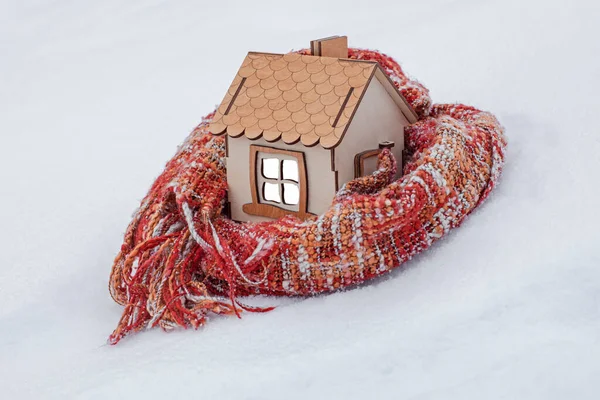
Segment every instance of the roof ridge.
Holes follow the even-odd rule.
[[[277,56],[284,56],[288,54],[298,54],[303,57],[307,56],[311,57],[328,58],[333,58],[341,61],[348,62],[357,62],[371,64],[379,64],[378,61],[372,60],[353,59],[349,58],[337,57],[331,57],[317,56],[309,54],[301,54],[293,51],[288,53],[275,53],[265,52],[253,51],[249,51],[248,54],[258,55]]]

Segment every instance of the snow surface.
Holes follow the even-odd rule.
[[[600,208],[600,134],[598,122],[600,83],[600,6],[597,1],[435,0],[431,1],[295,2],[249,0],[234,2],[107,0],[92,2],[61,0],[32,1],[0,0],[0,383],[2,398],[104,399],[109,398],[290,399],[300,398],[479,399],[596,399],[600,397]],[[272,313],[213,319],[202,331],[142,332],[113,347],[104,344],[123,310],[109,298],[107,283],[110,267],[131,214],[163,166],[194,126],[219,102],[247,50],[282,52],[307,46],[308,40],[339,33],[349,34],[351,46],[378,48],[396,57],[407,70],[429,87],[435,102],[462,102],[493,111],[506,127],[509,143],[505,173],[490,200],[460,227],[400,271],[356,290],[303,300],[259,299],[260,303],[282,305]]]

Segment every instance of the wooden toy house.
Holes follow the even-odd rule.
[[[328,209],[337,190],[345,183],[357,177],[372,173],[376,167],[378,153],[385,147],[390,147],[400,166],[404,147],[404,127],[417,121],[417,115],[376,61],[348,60],[347,37],[332,37],[311,42],[311,55],[290,54],[248,53],[208,128],[215,135],[226,134],[226,144],[228,199],[231,218],[238,221],[262,221],[290,214],[303,218],[322,213]]]

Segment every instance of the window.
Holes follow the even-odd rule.
[[[384,148],[390,149],[394,147],[394,142],[388,141],[383,142],[379,143],[379,149],[367,150],[362,152],[355,155],[354,162],[354,177],[358,178],[363,176],[372,174],[377,169],[378,157],[381,152]]]
[[[377,149],[373,150],[370,150],[359,153],[355,156],[354,163],[355,178],[356,178],[371,174],[377,169],[377,164],[378,156],[381,151],[382,150]]]
[[[278,149],[262,146],[250,145],[250,180],[253,203],[243,205],[243,211],[252,215],[258,215],[273,218],[278,218],[287,214],[293,214],[301,218],[305,218],[310,215],[307,211],[307,181],[304,157],[304,153],[295,151]]]

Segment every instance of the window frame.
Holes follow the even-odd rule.
[[[299,164],[297,158],[286,154],[275,155],[272,153],[261,152],[259,151],[256,156],[257,167],[256,180],[258,202],[261,204],[268,204],[275,205],[290,211],[299,212],[299,200],[295,203],[285,203],[285,193],[284,184],[291,184],[295,186],[300,190],[300,182],[296,180],[284,178],[283,165],[285,161],[292,161],[296,163],[296,167],[299,179]],[[277,177],[273,178],[265,176],[265,160],[277,160]],[[280,201],[266,199],[265,192],[265,184],[276,185]]]
[[[392,149],[395,145],[394,141],[384,140],[386,141],[380,142],[377,149],[371,149],[363,151],[355,155],[354,160],[354,175],[355,179],[364,176],[364,169],[366,160],[372,157],[378,157],[381,152],[385,149]]]
[[[249,169],[252,203],[244,204],[242,208],[245,213],[252,215],[261,216],[271,218],[279,218],[283,216],[291,214],[303,219],[313,215],[307,212],[308,200],[308,185],[306,165],[304,152],[289,150],[257,145],[250,145],[250,167]],[[263,175],[261,159],[277,158],[280,164],[277,179],[267,178]],[[284,183],[292,183],[297,185],[299,190],[298,204],[286,204],[284,200],[284,195],[282,187]],[[265,200],[262,192],[264,183],[275,183],[280,186],[279,190],[281,202],[277,202]],[[298,168],[298,181],[283,179],[283,160],[292,160],[296,161]]]
[[[375,149],[371,150],[367,150],[359,153],[355,155],[354,162],[354,177],[357,178],[364,176],[365,159],[366,160],[372,157],[378,157],[382,150],[383,149]]]

